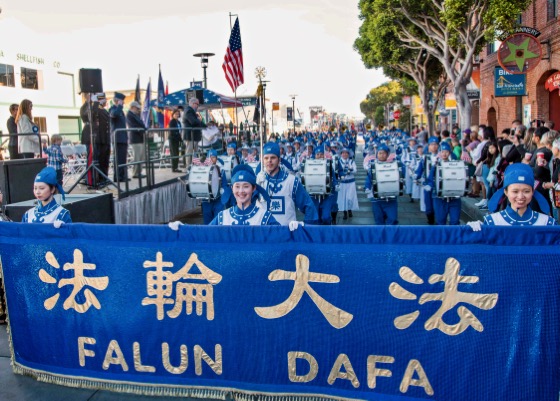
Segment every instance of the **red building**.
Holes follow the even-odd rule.
[[[535,68],[526,74],[526,96],[497,97],[495,86],[495,75],[499,66],[498,57],[499,42],[489,44],[480,56],[481,60],[480,69],[480,89],[481,89],[478,121],[482,124],[493,126],[497,132],[509,127],[514,119],[519,119],[527,126],[531,120],[536,119],[555,122],[555,129],[560,129],[560,94],[558,86],[560,82],[560,25],[558,0],[534,0],[527,10],[521,15],[521,25],[535,29],[541,33],[537,38],[541,45],[542,51],[542,59]],[[477,117],[473,115],[472,121],[476,122]],[[477,108],[473,107],[474,114]]]

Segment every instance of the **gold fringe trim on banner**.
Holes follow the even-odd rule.
[[[205,399],[209,398],[225,400],[244,401],[340,401],[349,400],[349,398],[335,397],[317,394],[291,394],[281,393],[275,394],[269,393],[246,391],[229,388],[215,388],[154,384],[142,384],[130,382],[123,382],[58,375],[25,367],[11,359],[14,373],[29,376],[41,382],[69,387],[97,390],[106,390],[115,392],[149,396],[188,397]]]

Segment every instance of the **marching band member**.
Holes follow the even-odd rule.
[[[316,194],[310,195],[317,210],[319,217],[319,225],[329,225],[333,224],[333,213],[335,219],[334,224],[336,224],[336,212],[333,212],[333,205],[337,203],[337,194],[336,189],[338,184],[337,182],[335,170],[331,162],[330,167],[330,193],[323,195]],[[316,148],[314,154],[314,159],[319,160],[324,159],[324,147],[321,145]]]
[[[251,155],[249,153],[250,148],[246,145],[243,145],[241,149],[241,153],[240,164],[246,164],[250,163],[255,162],[255,158]]]
[[[72,222],[69,211],[57,203],[54,197],[55,193],[59,192],[65,200],[65,193],[61,185],[58,183],[55,169],[51,167],[44,167],[35,178],[33,192],[38,201],[37,205],[33,208],[29,210],[23,215],[22,223],[53,223],[58,228],[63,224]]]
[[[439,150],[438,139],[435,137],[431,137],[428,142],[428,154],[424,155],[416,171],[416,179],[420,181],[426,181],[431,171],[431,166],[435,165],[438,159],[438,148]],[[421,200],[420,210],[425,212],[430,225],[435,225],[435,215],[433,207],[433,201],[431,188],[423,188]]]
[[[446,225],[449,216],[449,225],[460,225],[461,201],[460,197],[446,197],[444,198],[435,196],[436,195],[435,181],[436,167],[437,163],[434,163],[431,168],[430,174],[426,182],[425,190],[432,191],[433,205],[435,216],[436,225]],[[440,145],[440,158],[439,163],[451,161],[451,145],[447,142],[442,142]]]
[[[504,194],[507,198],[509,204],[505,210],[493,213],[484,217],[484,222],[477,221],[466,223],[475,231],[480,231],[482,224],[496,226],[547,226],[558,225],[555,219],[545,214],[536,212],[531,209],[530,204],[534,197],[542,211],[549,212],[550,209],[547,201],[540,193],[534,190],[535,183],[533,170],[529,165],[522,163],[515,163],[508,166],[505,171],[504,178],[504,186],[493,195],[488,204],[489,210],[496,211],[499,203]]]
[[[376,155],[375,156],[376,151],[375,150],[374,144],[375,143],[371,142],[370,143],[367,147],[367,151],[365,154],[363,162],[363,169],[367,171],[370,167],[370,163],[375,161]]]
[[[341,158],[339,159],[340,167],[340,176],[338,198],[338,208],[343,211],[343,220],[345,220],[349,217],[353,217],[353,210],[358,210],[359,208],[356,189],[355,178],[354,174],[356,173],[357,169],[355,162],[350,157],[350,150],[346,148],[341,149]]]
[[[396,198],[389,198],[377,199],[373,197],[373,179],[371,169],[368,169],[366,181],[364,187],[366,193],[372,204],[372,211],[376,225],[398,225],[398,202]],[[380,162],[387,162],[389,154],[389,149],[386,145],[382,144],[377,147],[377,160]]]
[[[208,200],[204,199],[201,204],[203,217],[203,223],[206,225],[210,223],[217,215],[218,213],[224,209],[224,206],[221,199],[217,197],[217,199]],[[198,165],[208,166],[212,165],[217,167],[218,173],[221,177],[222,189],[227,185],[227,180],[224,171],[222,170],[223,164],[222,160],[218,159],[218,155],[216,150],[212,149],[208,151],[207,157],[204,163],[194,161],[197,159],[193,159],[193,164]]]
[[[262,194],[265,198],[269,198],[265,190],[256,183],[256,176],[250,166],[241,164],[234,168],[231,181],[232,185],[232,192],[235,198],[235,205],[225,210],[219,212],[215,218],[210,223],[210,225],[220,225],[224,226],[239,225],[280,225],[273,216],[262,203],[258,202],[258,195]]]
[[[294,153],[298,160],[299,162],[299,159],[303,151],[302,152],[301,146],[301,142],[299,139],[295,139],[293,143],[294,149]]]
[[[300,164],[298,158],[295,153],[294,150],[293,144],[289,141],[286,145],[286,152],[282,159],[284,159],[286,163],[290,165],[290,171],[294,174],[298,172],[300,168]]]
[[[416,150],[415,157],[409,168],[411,172],[413,179],[412,191],[411,196],[411,201],[415,199],[422,201],[423,193],[422,187],[422,183],[423,179],[418,179],[416,175],[416,171],[419,165],[423,159],[424,146],[420,144],[416,144]]]
[[[416,166],[416,140],[413,138],[408,138],[408,146],[402,151],[401,160],[403,164],[405,169],[404,173],[405,181],[405,193],[411,196],[411,202],[413,201],[412,194],[413,184]]]
[[[281,167],[279,146],[275,143],[269,142],[263,147],[263,160],[262,164],[265,170],[258,173],[257,182],[261,187],[265,188],[271,199],[269,209],[276,219],[282,225],[288,225],[288,223],[296,220],[296,207],[305,214],[304,222],[314,224],[318,221],[317,211],[309,195],[301,183],[298,177],[289,173],[285,168]]]
[[[299,158],[299,162],[301,166],[307,158],[311,158],[312,157],[315,145],[310,141],[309,140],[306,144],[306,148],[301,154]]]

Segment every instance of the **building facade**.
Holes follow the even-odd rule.
[[[497,74],[502,74],[498,60],[498,50],[501,43],[497,42],[488,45],[480,57],[480,87],[481,93],[478,118],[480,123],[492,126],[498,132],[511,126],[512,121],[516,119],[521,120],[527,126],[535,119],[555,122],[555,129],[560,128],[560,95],[558,87],[560,80],[560,25],[558,0],[534,0],[520,18],[520,25],[525,27],[534,28],[540,33],[537,38],[541,45],[542,51],[542,58],[536,67],[526,74],[525,95],[515,96],[499,96],[499,92],[496,87]]]

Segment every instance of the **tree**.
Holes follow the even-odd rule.
[[[381,123],[377,121],[379,111],[378,110],[379,106],[383,108],[383,121],[387,126],[389,122],[389,112],[394,105],[402,103],[402,87],[397,81],[390,81],[375,88],[371,89],[366,98],[360,105],[362,112],[365,110],[371,113],[369,115],[365,113],[367,117],[373,116],[377,126]]]
[[[397,32],[398,27],[394,23],[391,13],[378,13],[372,12],[372,1],[360,0],[360,17],[363,21],[360,30],[360,34],[355,42],[354,47],[360,54],[366,68],[383,68],[384,74],[399,81],[403,87],[414,88],[414,94],[418,93],[421,100],[428,125],[428,129],[431,134],[434,130],[435,122],[435,111],[437,110],[442,93],[449,84],[441,65],[436,59],[425,51],[403,47]]]
[[[362,12],[382,15],[398,27],[394,31],[402,48],[420,52],[425,51],[439,62],[453,85],[457,102],[461,125],[464,129],[470,125],[472,107],[467,95],[467,85],[470,81],[473,69],[474,57],[488,40],[493,40],[496,36],[496,32],[504,32],[511,31],[519,14],[530,4],[530,0],[510,0],[506,1],[496,0],[361,0]]]

